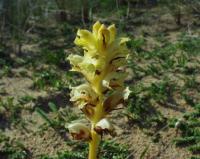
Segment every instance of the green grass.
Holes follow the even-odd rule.
[[[0,100],[0,118],[5,120],[10,123],[15,122],[13,123],[19,122],[20,118],[20,114],[23,107],[19,103],[15,103],[14,100],[14,98],[12,97],[8,97],[4,100]]]
[[[134,75],[132,82],[134,82],[131,88],[132,92],[129,99],[127,110],[127,115],[130,121],[134,124],[136,124],[140,127],[145,128],[149,131],[154,125],[166,125],[167,127],[166,121],[171,122],[170,126],[174,126],[178,119],[171,121],[163,116],[161,112],[160,113],[154,105],[165,107],[171,109],[178,109],[179,105],[177,105],[175,95],[180,95],[181,98],[185,100],[186,104],[194,108],[194,112],[189,113],[187,112],[183,115],[185,121],[178,128],[181,133],[181,136],[174,139],[174,143],[178,146],[185,148],[193,154],[193,158],[199,158],[194,154],[199,153],[200,135],[199,116],[200,118],[199,110],[198,97],[193,96],[191,92],[195,91],[199,92],[200,87],[197,80],[198,68],[199,67],[197,58],[200,52],[199,43],[199,38],[186,35],[181,35],[177,41],[173,43],[168,42],[162,38],[163,43],[161,47],[156,47],[151,51],[146,51],[141,47],[144,45],[144,41],[139,39],[132,40],[128,45],[133,50],[133,54],[130,56],[135,60],[129,66],[133,69]],[[147,84],[143,84],[143,79],[147,76],[157,80],[152,81]],[[184,82],[182,87],[178,82],[179,78]],[[187,64],[193,62],[192,66]],[[177,76],[177,74],[181,74],[182,76]],[[175,80],[172,79],[176,76]],[[167,75],[171,73],[171,76]]]
[[[200,41],[200,37],[198,36],[192,36],[184,35],[184,34],[180,37],[179,42],[179,48],[184,51],[191,55],[196,56],[196,55],[200,55],[200,44],[199,46]]]
[[[161,113],[155,109],[155,108],[152,103],[152,91],[150,86],[150,88],[146,88],[145,87],[143,89],[137,90],[132,89],[133,92],[132,93],[130,96],[128,105],[127,110],[128,114],[127,114],[129,119],[135,121],[139,124],[140,127],[149,129],[150,128],[156,125],[158,125],[156,126],[162,125],[165,123],[165,119]],[[145,89],[147,90],[150,89],[150,93],[148,90],[147,93],[145,95],[141,93],[143,93]],[[158,96],[158,94],[160,92],[156,92]],[[163,94],[159,94],[159,96],[161,95]]]
[[[47,124],[53,128],[57,130],[61,129],[65,129],[65,124],[71,122],[71,121],[79,119],[79,116],[75,113],[69,108],[60,108],[52,102],[49,102],[48,105],[48,107],[50,111],[48,113],[40,107],[36,107],[35,110],[38,114],[45,122]]]
[[[0,156],[7,159],[27,159],[29,154],[28,150],[26,149],[22,143],[18,141],[14,141],[10,139],[10,138],[6,136],[2,133],[0,131],[0,146],[1,144],[0,152]]]
[[[60,73],[59,73],[54,69],[52,68],[48,68],[50,69],[46,69],[38,71],[35,73],[33,78],[34,84],[34,88],[39,89],[49,89],[47,88],[52,87],[59,90],[63,88],[64,82],[62,81],[62,77]]]
[[[186,147],[191,153],[195,155],[200,153],[200,145],[199,147],[200,141],[200,119],[199,121],[200,113],[200,104],[197,104],[194,106],[195,110],[196,111],[189,113],[185,113],[184,118],[184,120],[180,122],[179,126],[175,129],[178,129],[181,133],[181,137],[175,138],[174,140],[174,144],[175,142],[176,146]],[[178,120],[176,118],[171,126],[175,126],[175,124]]]
[[[129,156],[130,152],[129,152],[127,147],[123,145],[121,145],[112,141],[103,141],[101,144],[101,149],[99,153],[99,157],[102,159],[124,159]],[[73,150],[73,151],[68,152],[70,151],[59,152],[53,157],[46,155],[42,155],[40,159],[83,159],[87,158],[88,148],[87,149],[87,144],[78,144],[75,142],[72,143],[76,145]]]

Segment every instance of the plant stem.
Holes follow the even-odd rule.
[[[100,136],[93,130],[91,131],[92,139],[89,144],[89,159],[97,159],[98,148],[100,141]]]
[[[98,147],[101,139],[100,135],[95,132],[94,129],[96,123],[100,120],[101,120],[102,114],[103,114],[102,111],[102,106],[101,102],[98,104],[97,104],[95,112],[95,117],[92,122],[91,133],[91,138],[92,138],[90,142],[89,143],[89,159],[97,159]]]
[[[97,159],[98,149],[98,147],[100,143],[101,138],[99,134],[97,134],[94,130],[95,125],[100,121],[103,115],[103,111],[102,98],[103,100],[102,93],[102,88],[101,83],[102,79],[100,78],[97,80],[95,81],[97,81],[95,87],[94,85],[95,90],[99,97],[99,102],[96,106],[95,111],[95,116],[92,122],[91,133],[91,138],[92,138],[90,142],[89,143],[89,158],[87,159]]]

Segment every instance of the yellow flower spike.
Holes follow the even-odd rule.
[[[125,67],[127,64],[127,59],[129,54],[129,50],[126,46],[126,42],[129,41],[129,38],[121,38],[117,37],[116,33],[116,28],[114,24],[107,27],[103,24],[98,21],[92,26],[92,32],[85,30],[81,30],[81,29],[77,31],[77,36],[74,43],[84,49],[84,56],[73,55],[69,55],[68,59],[72,66],[72,70],[82,73],[88,82],[77,87],[72,87],[71,95],[71,101],[75,103],[78,107],[86,116],[90,120],[91,124],[91,128],[89,133],[82,133],[88,131],[79,131],[80,128],[74,127],[76,131],[72,132],[73,138],[76,139],[82,139],[84,135],[82,134],[87,134],[87,139],[90,138],[89,143],[89,159],[97,159],[98,147],[100,143],[101,137],[104,133],[110,133],[111,135],[115,134],[112,132],[113,128],[109,121],[105,118],[111,111],[116,109],[118,105],[124,104],[128,97],[130,93],[130,90],[124,86],[124,81],[127,75],[125,71]]]

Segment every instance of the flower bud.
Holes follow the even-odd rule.
[[[68,128],[69,132],[74,140],[83,140],[87,141],[91,140],[91,136],[89,128],[83,124],[79,123],[73,123],[69,125],[68,124]]]
[[[99,36],[98,35],[98,31],[102,24],[98,21],[93,25],[93,27],[92,32],[95,37]]]
[[[110,42],[113,42],[115,40],[116,34],[116,28],[114,24],[112,26],[111,24],[108,28],[108,29],[110,33]]]

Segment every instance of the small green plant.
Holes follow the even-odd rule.
[[[24,104],[26,104],[32,101],[34,101],[34,97],[33,97],[29,95],[24,95],[26,96],[22,96],[19,100],[18,98],[19,103],[23,105]]]
[[[160,69],[161,70],[161,68],[159,68],[159,66],[153,63],[150,63],[148,66],[147,70],[145,70],[146,74],[149,75],[160,75],[161,73]]]
[[[154,126],[152,125],[157,126],[165,124],[166,121],[165,120],[162,114],[153,107],[151,101],[151,96],[147,95],[143,95],[139,92],[135,92],[131,93],[129,102],[128,103],[127,114],[126,114],[129,120],[133,122],[136,122],[139,127],[146,128],[151,128]],[[144,88],[140,90],[142,91],[140,92],[144,92]]]
[[[53,51],[45,48],[42,50],[42,57],[45,63],[46,62],[47,64],[51,64],[59,66],[60,65],[65,62],[65,54],[63,49],[58,49],[57,51]]]
[[[178,146],[187,147],[187,148],[193,155],[198,154],[199,154],[200,150],[200,128],[200,119],[199,121],[200,113],[200,104],[196,104],[194,107],[195,111],[190,113],[185,113],[182,119],[174,119],[171,125],[169,126],[172,126],[176,128],[180,133],[181,136],[174,139],[174,143]],[[195,156],[191,157],[194,158],[195,158]],[[198,158],[197,155],[196,157]]]
[[[127,41],[127,46],[131,49],[137,53],[139,53],[143,51],[142,46],[144,45],[145,41],[143,38],[139,38],[137,39],[131,39],[128,43]]]
[[[168,42],[169,43],[164,44],[162,48],[158,47],[157,47],[153,50],[151,51],[141,52],[141,55],[140,56],[146,59],[151,59],[158,58],[164,62],[165,62],[165,60],[169,59],[169,57],[175,54],[177,50],[178,46],[176,44],[172,44]]]
[[[148,89],[147,87],[149,94],[149,96],[157,102],[162,103],[166,103],[168,99],[169,98],[171,97],[173,92],[175,91],[176,87],[176,85],[174,84],[172,84],[168,81],[164,81],[162,82],[152,83],[150,87]]]
[[[191,55],[196,56],[194,55],[199,55],[200,51],[200,47],[199,45],[200,41],[200,37],[199,36],[195,36],[185,35],[183,34],[180,38],[179,40],[178,47],[182,50],[189,54],[191,57]]]
[[[2,69],[0,71],[0,78],[2,78],[4,76],[8,77],[12,77],[13,74],[10,66],[4,65]]]
[[[188,56],[186,54],[182,53],[181,55],[177,57],[177,65],[180,67],[185,67],[186,63],[187,65],[188,60]]]
[[[195,89],[199,89],[198,88],[199,83],[196,81],[196,76],[192,75],[194,76],[188,77],[190,78],[185,78],[185,83],[184,87],[185,89],[190,88],[191,90],[191,88]]]
[[[129,41],[129,38],[116,38],[116,30],[115,25],[111,25],[107,29],[105,25],[100,23],[101,22],[97,22],[93,25],[93,29],[92,33],[87,30],[78,30],[76,39],[75,40],[75,44],[82,47],[84,50],[84,56],[74,55],[69,55],[68,59],[72,65],[72,71],[76,71],[81,73],[86,77],[87,82],[76,87],[72,87],[71,96],[71,100],[86,116],[91,123],[91,127],[90,128],[82,123],[73,123],[68,126],[69,131],[73,138],[77,140],[84,140],[89,142],[89,159],[97,159],[98,149],[102,135],[107,134],[114,135],[114,129],[111,123],[107,118],[107,116],[112,110],[116,109],[117,105],[122,104],[127,99],[130,92],[129,89],[124,87],[124,81],[127,75],[125,71],[124,67],[127,63],[128,54],[129,52],[126,46],[126,42]]]
[[[10,138],[6,136],[2,133],[0,131],[0,146],[1,144],[0,153],[0,157],[4,158],[13,159],[27,159],[27,158],[29,154],[26,148],[25,148],[23,144],[18,141],[14,141],[10,139]]]
[[[67,108],[58,108],[58,106],[52,102],[50,102],[48,103],[49,113],[48,113],[44,110],[37,106],[35,110],[41,118],[50,126],[55,129],[60,129],[64,128],[65,123],[68,122],[72,122],[70,121],[78,119],[78,115],[74,113],[71,109]]]
[[[61,78],[61,76],[58,72],[57,73],[55,69],[53,69],[49,68],[51,69],[47,70],[46,69],[39,72],[39,71],[34,74],[34,88],[41,89],[47,89],[48,87],[52,87],[58,89],[58,90],[62,89],[64,84]]]
[[[6,99],[2,100],[0,98],[0,117],[4,117],[3,118],[10,121],[11,122],[17,122],[20,116],[20,113],[22,109],[22,107],[19,103],[15,103],[14,100],[14,98],[12,97],[7,97]]]

